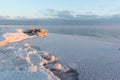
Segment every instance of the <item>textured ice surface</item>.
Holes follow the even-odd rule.
[[[38,54],[38,49],[41,49],[37,47],[37,50],[36,47],[31,46],[28,44],[23,44],[25,45],[17,43],[16,43],[14,44],[9,44],[3,47],[0,47],[0,80],[60,80],[55,76],[50,71],[45,69],[41,63],[44,62],[40,57],[40,54]]]
[[[31,44],[33,45],[31,46],[36,46],[41,47],[40,49],[45,51],[48,51],[52,53],[56,56],[58,57],[58,58],[61,62],[69,64],[70,67],[76,68],[80,75],[79,76],[80,80],[119,80],[120,78],[120,57],[120,52],[118,49],[120,48],[119,41],[115,42],[116,43],[110,42],[105,41],[107,40],[102,39],[100,40],[95,38],[93,39],[85,37],[66,35],[53,34],[49,34],[49,36],[41,39],[42,38],[35,38],[23,41],[23,44],[25,41],[25,43],[27,42]],[[0,48],[0,52],[3,53],[1,57],[1,53],[0,55],[0,64],[2,64],[1,66],[0,69],[2,72],[0,72],[1,73],[0,80],[4,80],[1,76],[5,77],[3,78],[8,78],[4,76],[11,76],[12,74],[12,72],[10,75],[9,72],[7,71],[14,70],[13,75],[14,77],[14,74],[18,74],[16,72],[17,71],[21,72],[21,74],[19,78],[21,79],[21,76],[23,76],[21,71],[17,70],[19,69],[14,68],[14,66],[9,63],[10,58],[14,58],[13,54],[7,55],[9,54],[5,54],[9,52],[6,51],[12,52],[8,49],[7,51],[4,47],[2,51]],[[30,75],[28,71],[27,72],[25,72],[29,74],[24,74],[24,75],[28,75],[32,80],[33,77],[29,76]],[[33,66],[33,71],[36,70],[36,66]],[[29,56],[25,59],[29,60]],[[28,70],[27,66],[24,70]],[[5,70],[6,72],[7,70],[6,75],[4,75]],[[22,53],[27,52],[25,51],[21,51]],[[19,54],[22,55],[27,55],[25,54]],[[13,48],[12,46],[8,48]],[[10,33],[12,31],[11,29]],[[4,33],[4,32],[5,31],[1,32]],[[109,40],[112,41],[112,39]],[[41,52],[40,52],[41,54],[43,53]],[[3,65],[2,63],[3,63],[5,64]],[[8,64],[10,65],[9,67]],[[45,74],[40,74],[43,75]],[[39,61],[38,59],[37,61]],[[30,73],[32,73],[31,71]],[[7,75],[8,73],[9,75]],[[14,80],[13,78],[12,80]],[[7,29],[8,31],[8,28]],[[5,62],[7,63],[4,63]],[[29,67],[29,64],[28,65]]]
[[[88,38],[76,36],[66,35],[53,34],[49,34],[49,36],[42,39],[40,38],[34,38],[31,40],[26,40],[22,42],[28,42],[33,45],[36,46],[40,46],[36,43],[40,43],[41,49],[45,51],[48,51],[52,53],[56,56],[57,56],[60,61],[64,63],[66,63],[71,67],[75,69],[79,72],[79,79],[82,80],[115,80],[119,80],[120,78],[120,58],[120,51],[118,50],[120,47],[119,43],[109,42],[102,40]],[[32,42],[35,40],[36,40],[36,42]]]

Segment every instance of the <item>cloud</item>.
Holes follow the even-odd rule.
[[[11,17],[9,16],[0,16],[0,19],[9,19]]]
[[[70,19],[75,17],[72,11],[64,10],[62,11],[56,11],[56,14],[54,16],[58,17],[56,18],[61,18]]]
[[[61,10],[49,9],[44,10],[46,11],[41,11],[41,10],[36,12],[35,16],[36,14],[38,17],[45,16],[42,18],[47,17],[45,18],[49,18],[56,19],[54,18],[61,19],[96,19],[101,17],[101,16],[94,14],[91,12],[87,12],[84,14],[77,13],[73,11],[67,10],[63,10],[59,11]]]
[[[111,18],[120,18],[120,14],[114,14],[116,15],[112,15]]]
[[[14,17],[14,19],[29,19],[27,17],[21,16],[18,16]]]
[[[53,9],[47,9],[45,10],[52,13],[56,11]]]
[[[88,15],[89,14],[85,15],[78,14],[77,16],[76,14],[76,18],[83,19],[96,19],[100,17],[100,16],[92,14]]]
[[[60,11],[52,9],[48,9],[48,11],[47,11],[52,18],[52,21],[51,18],[50,18],[46,20],[50,20],[46,23],[57,24],[63,24],[78,25],[119,25],[120,23],[119,24],[120,18],[120,14],[117,14],[109,16],[102,16],[95,14],[91,13],[93,12],[88,12],[84,14],[76,13],[74,11],[64,10]]]
[[[49,17],[50,18],[61,18],[59,19],[66,18],[64,19],[69,18],[74,18],[74,12],[73,11],[65,10],[60,11],[58,10],[50,9],[46,9],[46,11],[43,11],[42,15],[45,16]]]
[[[9,16],[0,16],[0,20],[4,20],[11,19],[29,19],[27,17],[21,16],[17,16],[13,17]]]
[[[45,16],[50,16],[51,18],[64,19],[95,19],[101,17],[98,15],[96,15],[90,12],[84,13],[86,14],[75,13],[74,11],[64,10],[60,11],[52,9],[46,9],[46,13],[42,14]]]
[[[63,25],[61,24],[66,25],[120,25],[120,14],[116,14],[109,16],[100,16],[96,14],[94,14],[90,12],[84,13],[86,14],[75,13],[74,11],[66,10],[60,10],[62,11],[51,9],[45,9],[47,10],[42,13],[42,11],[38,11],[38,13],[39,15],[37,15],[38,17],[45,16],[46,18],[43,17],[41,18],[34,19],[22,16],[17,16],[13,18],[12,16],[12,18],[9,16],[0,16],[0,20],[7,19],[5,20],[9,19],[13,19],[15,20],[11,21],[10,20],[6,22],[3,21],[3,23],[1,20],[0,24],[8,23],[9,24],[54,24],[54,25],[58,24]],[[40,14],[42,16],[39,16]],[[17,21],[17,22],[15,21],[16,19]]]

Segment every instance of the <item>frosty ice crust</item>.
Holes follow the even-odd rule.
[[[57,59],[56,57],[48,52],[44,51],[41,51],[41,49],[39,47],[30,45],[31,44],[26,43],[24,44],[16,43],[14,44],[10,44],[0,48],[1,57],[0,55],[1,59],[2,58],[6,58],[4,60],[2,59],[1,60],[2,64],[0,66],[0,72],[2,69],[3,73],[5,71],[24,71],[37,73],[42,71],[49,76],[48,77],[48,78],[50,77],[53,78],[48,80],[79,80],[78,77],[79,73],[78,75],[77,71],[72,68],[69,67],[63,64],[58,60]],[[10,57],[8,58],[5,57]],[[8,64],[10,65],[5,65]],[[5,54],[7,55],[4,55]],[[2,67],[3,66],[5,67]]]

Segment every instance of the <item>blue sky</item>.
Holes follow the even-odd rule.
[[[120,0],[0,0],[0,16],[10,16],[11,18],[16,17],[20,18],[18,17],[25,18],[23,17],[32,18],[44,18],[51,17],[48,15],[54,15],[59,12],[63,13],[63,15],[65,11],[67,11],[71,12],[72,16],[74,14],[83,14],[81,15],[88,14],[93,14],[103,16],[108,16],[118,14],[120,14]],[[50,11],[51,9],[51,13]],[[53,9],[53,13],[52,11]]]

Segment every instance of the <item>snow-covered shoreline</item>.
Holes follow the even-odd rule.
[[[119,80],[119,78],[120,78],[118,73],[120,72],[119,70],[120,68],[118,66],[120,65],[119,60],[120,62],[120,51],[118,50],[120,46],[119,43],[115,43],[99,40],[92,39],[88,38],[84,38],[77,36],[65,35],[57,34],[53,34],[49,33],[47,37],[42,38],[36,37],[37,38],[32,38],[32,40],[28,39],[21,42],[21,43],[25,43],[27,42],[31,44],[31,45],[38,46],[42,46],[41,49],[45,51],[47,51],[53,54],[64,64],[66,64],[75,69],[79,72],[79,79],[82,80],[88,79],[89,80],[103,80],[112,79]],[[97,76],[94,76],[95,75]]]
[[[41,75],[45,74],[46,77],[40,78],[40,80],[58,80],[78,80],[78,77],[79,73],[75,70],[74,69],[67,66],[63,65],[56,59],[53,54],[53,56],[47,52],[43,51],[41,51],[40,46],[38,47],[39,46],[30,45],[29,42],[25,43],[19,43],[21,40],[21,42],[26,39],[32,41],[32,38],[34,38],[37,36],[33,36],[29,38],[29,35],[28,37],[20,36],[20,40],[18,36],[19,35],[21,35],[21,33],[17,33],[13,33],[15,34],[14,37],[16,37],[16,35],[17,34],[17,37],[15,38],[10,37],[10,41],[13,41],[9,43],[5,43],[5,45],[1,45],[0,51],[1,59],[0,71],[2,71],[1,75],[4,75],[3,77],[0,77],[0,79],[4,80],[3,79],[7,80],[10,79],[5,77],[8,76],[12,79],[13,79],[17,78],[15,79],[20,80],[22,79],[25,80],[29,78],[23,77],[25,76],[20,73],[24,72],[22,73],[27,73],[31,75],[33,72],[38,74]],[[37,78],[34,76],[32,76],[34,77],[28,76],[32,78],[29,80],[36,79],[38,79],[38,76]],[[8,72],[6,76],[3,74],[6,74],[3,72]],[[11,36],[13,35],[10,33],[10,35],[9,33],[7,34]],[[14,77],[15,75],[20,77]],[[12,72],[10,75],[9,72]],[[5,38],[9,38],[9,36]],[[39,38],[41,38],[40,36]],[[17,41],[16,40],[17,38]]]
[[[0,47],[0,71],[1,77],[0,75],[0,80],[11,80],[9,79],[14,80],[58,80],[60,79],[55,76],[55,74],[54,76],[52,72],[46,69],[45,68],[42,63],[44,63],[44,60],[41,59],[40,55],[44,55],[45,53],[45,52],[41,54],[41,51],[37,50],[40,49],[40,48],[32,46],[31,47],[28,43],[27,45],[25,44],[13,43],[15,44],[9,44],[2,47]]]
[[[57,58],[57,60],[61,62],[61,64],[70,66],[72,68],[78,71],[79,75],[79,79],[82,80],[102,80],[113,79],[118,80],[120,79],[119,75],[120,63],[119,64],[120,58],[120,53],[118,49],[120,48],[120,47],[119,43],[115,44],[117,43],[108,42],[103,40],[99,40],[95,39],[82,37],[78,36],[67,35],[55,34],[49,33],[48,36],[44,37],[39,37],[35,36],[35,37],[23,40],[19,42],[16,42],[20,44],[25,44],[27,43],[33,46],[40,47],[41,50],[45,51],[50,52],[51,55],[55,55]],[[4,78],[3,79],[7,79],[6,78],[4,74],[6,68],[2,67],[4,69],[0,74],[3,75]],[[35,79],[39,79],[38,76],[36,77],[32,78],[31,76],[31,80]],[[47,76],[42,78],[45,78],[42,80],[46,80],[46,78],[49,75],[45,75]],[[44,75],[41,73],[36,73],[36,75],[41,74],[39,75]],[[17,43],[12,43],[13,44],[6,44],[9,45],[13,45]],[[10,74],[13,75],[15,75],[15,72],[14,72]],[[7,75],[9,76],[11,75],[8,73],[6,73]],[[24,75],[20,75],[23,73],[20,73],[19,77]],[[4,61],[4,59],[1,55],[1,59],[3,59]],[[35,67],[33,67],[33,70],[37,68]],[[3,77],[0,77],[1,80],[2,78]],[[26,78],[30,80],[30,78]],[[30,73],[28,72],[27,72],[28,74]],[[2,66],[2,61],[1,64]],[[14,45],[13,47],[15,47]],[[4,46],[3,48],[5,48]],[[17,80],[19,80],[18,78]]]

